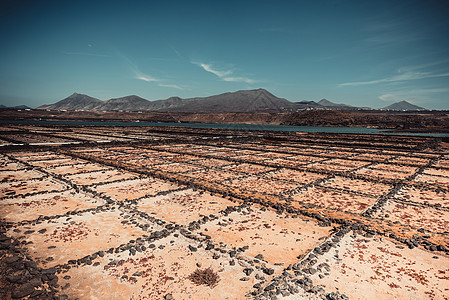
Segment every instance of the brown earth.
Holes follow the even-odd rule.
[[[149,111],[135,112],[114,112],[70,111],[20,110],[0,110],[0,120],[60,120],[67,121],[71,120],[82,121],[125,121],[191,123],[219,123],[242,124],[278,125],[313,126],[327,126],[372,127],[382,129],[394,129],[400,132],[440,132],[445,133],[449,132],[449,113],[444,111],[415,112],[355,111],[312,110],[289,113],[194,113],[170,112],[153,112]]]

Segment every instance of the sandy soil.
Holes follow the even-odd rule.
[[[7,159],[5,160],[3,160],[0,164],[0,171],[13,171],[25,168],[25,165],[11,161]]]
[[[345,211],[357,213],[361,213],[364,211],[376,202],[376,198],[372,197],[363,196],[355,194],[340,191],[336,190],[330,190],[314,187],[306,190],[307,191],[302,191],[296,194],[292,197],[294,201],[312,204],[328,208],[337,209]],[[296,206],[294,202],[291,205]],[[297,207],[299,208],[302,206],[298,205]]]
[[[390,200],[383,208],[380,214],[383,216],[387,215],[386,219],[390,220],[394,222],[397,221],[403,224],[425,229],[434,232],[449,232],[449,211],[435,208],[418,205],[412,205],[404,203],[398,203]]]
[[[415,178],[415,181],[424,183],[441,185],[446,186],[448,186],[449,184],[449,177],[444,176],[440,176],[430,175],[422,174],[424,175],[420,175]]]
[[[405,179],[411,175],[413,175],[410,173],[398,172],[391,170],[385,170],[373,168],[363,168],[355,172],[357,174],[373,178],[377,178],[394,179]]]
[[[374,183],[370,181],[359,180],[357,179],[352,179],[339,176],[330,179],[320,184],[323,186],[343,189],[343,190],[359,192],[376,196],[380,196],[388,192],[392,187],[392,186],[384,184],[378,183]]]
[[[91,163],[83,163],[81,164],[70,165],[56,166],[57,167],[46,168],[46,171],[52,174],[64,175],[75,174],[84,172],[101,171],[107,170],[111,168],[103,165]]]
[[[332,250],[320,257],[315,267],[325,262],[329,267],[329,272],[325,267],[319,268],[323,272],[318,272],[311,276],[315,284],[323,285],[328,291],[338,291],[345,294],[351,299],[449,299],[449,257],[432,253],[418,248],[409,249],[385,239],[368,239],[361,237],[354,238],[348,235],[342,239],[339,247]],[[325,275],[321,279],[320,275]]]
[[[33,170],[18,170],[14,172],[0,171],[0,181],[14,181],[27,180],[41,178],[45,175],[43,173]]]
[[[114,199],[119,201],[136,199],[147,195],[150,196],[154,195],[160,192],[179,188],[175,185],[151,178],[144,178],[142,179],[134,179],[100,185],[92,188],[94,190],[98,192],[108,196]]]
[[[17,151],[17,147],[1,147],[0,172],[0,226],[20,244],[20,250],[44,268],[55,266],[59,279],[57,289],[71,299],[162,299],[169,294],[178,299],[251,299],[250,293],[258,294],[264,299],[285,297],[289,299],[333,299],[329,292],[345,293],[351,299],[445,299],[449,293],[449,243],[448,168],[436,167],[448,165],[449,152],[433,146],[431,139],[364,135],[306,134],[271,132],[262,138],[252,137],[246,141],[247,133],[217,130],[168,127],[151,128],[87,127],[52,127],[38,128],[26,126],[38,141],[40,129],[50,134],[128,141],[121,143],[78,144],[71,147],[48,147],[24,146],[25,151]],[[187,278],[195,269],[210,267],[221,277],[216,287],[194,284]],[[413,180],[406,179],[433,158],[441,159]],[[6,154],[35,166],[29,169],[12,161]],[[360,231],[358,237],[346,232],[349,228]],[[150,170],[154,177],[150,177],[140,170]],[[67,183],[57,180],[57,175],[63,175]],[[407,248],[411,241],[416,244],[414,249]],[[211,132],[225,139],[212,138]],[[300,283],[307,278],[312,279],[308,284]],[[40,174],[41,166],[49,175]],[[163,142],[153,141],[160,138],[168,140]],[[16,125],[3,130],[23,127]],[[93,133],[112,135],[101,137]],[[72,160],[71,154],[81,157]]]
[[[30,161],[29,163],[34,166],[45,168],[46,168],[63,165],[71,165],[83,163],[86,161],[76,159],[66,158],[62,158],[64,159],[48,160]]]
[[[229,171],[224,171],[217,169],[208,169],[204,170],[191,172],[185,174],[186,176],[203,180],[215,182],[218,182],[243,176],[245,176],[242,174]]]
[[[190,190],[185,190],[183,191],[174,192],[167,195],[141,199],[137,206],[139,210],[147,213],[152,214],[161,219],[179,224],[186,225],[191,222],[199,219],[203,216],[208,216],[212,214],[215,214],[229,206],[235,206],[237,204],[221,197],[212,196],[208,193],[201,193]]]
[[[425,158],[413,157],[411,157],[402,156],[391,160],[390,162],[396,163],[399,164],[405,163],[406,164],[411,164],[420,166],[425,165],[429,162],[429,159]]]
[[[233,180],[229,185],[241,189],[245,189],[251,191],[255,191],[270,194],[277,194],[291,190],[297,188],[298,184],[290,182],[284,181],[280,181],[268,180],[261,177],[252,176],[247,178]]]
[[[17,238],[24,235],[27,230],[34,231],[26,236],[27,240],[33,242],[27,248],[31,255],[43,266],[49,267],[66,262],[71,259],[78,259],[95,252],[101,250],[105,251],[112,247],[116,247],[123,243],[127,243],[129,240],[138,238],[147,233],[146,232],[130,223],[119,214],[119,210],[95,213],[85,213],[81,215],[73,215],[69,217],[47,221],[34,225],[17,226],[20,232],[10,230],[9,234]],[[152,225],[148,231],[161,229],[156,225]],[[38,232],[45,229],[45,233]],[[99,240],[101,240],[101,244],[99,248]],[[126,223],[122,223],[122,221],[127,221]]]
[[[232,162],[224,160],[216,159],[200,159],[202,160],[197,160],[190,162],[193,164],[197,164],[206,167],[219,167],[227,165],[232,164]]]
[[[332,159],[326,162],[329,164],[336,164],[346,166],[351,166],[354,168],[358,168],[368,164],[368,163],[364,161],[360,161],[347,159],[342,159],[342,158],[346,158],[351,156],[349,153],[348,154],[340,156],[341,158],[336,159]]]
[[[418,203],[435,205],[439,205],[449,207],[449,194],[443,191],[438,192],[430,190],[421,189],[415,188],[404,188],[394,197],[397,199],[402,199]]]
[[[383,161],[394,158],[394,156],[390,155],[377,154],[369,153],[362,153],[364,154],[357,155],[353,157],[353,159],[358,160],[378,161],[380,162]]]
[[[198,247],[199,245],[181,237],[177,238],[172,236],[153,243],[155,247],[132,256],[127,253],[122,253],[118,255],[107,255],[100,261],[100,265],[73,269],[63,275],[72,277],[67,280],[61,280],[62,286],[70,282],[70,288],[66,291],[69,296],[85,299],[160,299],[169,294],[176,299],[243,299],[250,290],[255,281],[253,277],[246,281],[241,281],[240,278],[244,277],[243,268],[240,264],[229,265],[229,259],[216,260],[212,258],[212,252],[199,248],[194,253],[188,249],[189,245]],[[218,274],[220,279],[217,285],[213,288],[203,285],[196,285],[189,280],[188,276],[197,269],[199,264],[201,269],[210,267]],[[112,265],[104,271],[104,266],[108,265],[112,261],[124,261],[116,265]]]
[[[31,196],[20,198],[6,199],[0,202],[0,208],[3,212],[3,216],[7,221],[17,222],[25,220],[34,220],[42,216],[58,214],[63,214],[68,211],[83,210],[105,204],[103,200],[72,190],[68,190],[63,192],[56,192],[45,194]]]
[[[387,170],[397,172],[402,172],[411,175],[415,173],[418,169],[417,167],[408,166],[398,165],[384,164],[380,163],[373,166],[372,168],[380,170]]]
[[[233,166],[228,166],[223,168],[223,170],[229,170],[237,172],[242,172],[242,173],[254,175],[259,173],[272,171],[275,169],[273,168],[267,167],[259,165],[244,163]]]
[[[166,172],[176,173],[180,173],[189,171],[198,170],[202,168],[200,166],[192,165],[184,163],[173,163],[171,164],[158,165],[156,168],[159,170]]]
[[[319,163],[314,163],[307,166],[307,168],[309,168],[317,170],[322,170],[329,171],[327,170],[334,171],[339,171],[343,172],[350,171],[356,168],[355,166],[347,165],[333,164],[326,161],[325,162]]]
[[[167,160],[175,162],[188,162],[193,161],[199,159],[199,157],[190,155],[177,155],[179,156],[167,157]]]
[[[315,173],[286,169],[283,168],[278,171],[273,173],[266,174],[264,177],[267,178],[271,178],[292,181],[307,184],[313,182],[317,180],[322,179],[327,177],[327,175],[324,175]]]
[[[432,175],[440,176],[449,177],[449,170],[445,169],[440,169],[429,168],[425,169],[423,173],[427,174]]]
[[[137,177],[137,174],[129,172],[124,172],[117,170],[107,170],[103,171],[99,171],[86,173],[80,173],[72,175],[66,175],[65,177],[73,182],[77,184],[84,185],[88,185],[108,182],[118,180],[125,179],[129,179]]]
[[[244,155],[233,157],[236,159],[241,160],[239,161],[256,162],[261,162],[266,160],[268,158],[262,155],[258,154],[256,155]]]
[[[298,256],[303,254],[316,246],[319,238],[326,236],[331,228],[318,226],[316,222],[310,219],[304,218],[288,218],[284,215],[279,215],[275,212],[271,211],[262,211],[257,209],[255,210],[245,210],[241,213],[235,212],[201,226],[200,231],[212,237],[212,239],[218,242],[222,242],[228,246],[237,248],[247,246],[249,247],[245,254],[254,257],[259,254],[263,255],[265,261],[273,265],[277,263],[283,264],[285,267],[298,260]]]
[[[433,166],[437,167],[440,167],[449,168],[449,159],[445,159],[447,160],[441,160],[437,161],[435,165]]]
[[[0,195],[23,195],[28,193],[32,193],[52,191],[61,191],[67,189],[66,185],[54,180],[50,178],[44,178],[41,180],[37,180],[19,181],[0,183]]]

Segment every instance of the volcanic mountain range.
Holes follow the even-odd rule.
[[[64,99],[53,104],[40,106],[36,109],[79,111],[148,111],[171,112],[202,112],[206,113],[241,112],[289,112],[308,109],[358,110],[359,108],[344,104],[337,104],[322,98],[319,102],[309,101],[292,102],[283,98],[276,97],[265,89],[257,89],[255,90],[243,90],[235,92],[230,92],[207,97],[199,97],[182,99],[178,97],[173,97],[163,100],[149,101],[138,96],[134,95],[119,98],[115,98],[104,101],[82,94],[75,93]],[[413,105],[403,100],[398,107],[388,107],[384,109],[399,110],[425,110],[423,108]]]

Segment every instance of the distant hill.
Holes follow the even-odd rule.
[[[94,108],[104,103],[103,101],[83,94],[74,93],[68,97],[53,104],[47,105],[43,105],[37,108],[38,109],[63,110],[94,110]]]
[[[269,92],[263,89],[259,89],[255,90],[245,90],[234,92],[225,93],[208,97],[184,99],[184,100],[175,102],[171,107],[166,108],[166,110],[171,111],[198,112],[250,112],[271,111],[276,112],[291,109],[295,106],[290,101],[275,96]]]
[[[354,107],[342,104],[336,104],[324,99],[319,102],[309,101],[293,102],[276,96],[264,89],[256,89],[254,90],[243,90],[205,97],[199,97],[183,99],[178,97],[173,97],[163,100],[150,101],[135,95],[112,99],[104,101],[82,94],[75,93],[64,99],[53,104],[41,106],[37,109],[62,110],[106,111],[148,111],[171,112],[194,112],[215,113],[238,112],[283,112],[313,109],[354,109]]]
[[[2,105],[0,105],[0,109],[32,109],[28,106],[24,105],[20,105],[9,107]]]
[[[16,105],[18,106],[13,106],[9,108],[16,109],[30,109],[32,108],[26,105]]]
[[[107,111],[116,110],[129,111],[133,111],[148,110],[149,106],[151,102],[138,96],[134,95],[124,97],[111,99],[103,102],[99,105],[95,107],[95,110]]]
[[[392,104],[386,107],[382,108],[382,110],[386,110],[405,111],[410,111],[423,110],[427,110],[427,109],[410,103],[406,101],[401,101]]]
[[[317,103],[320,105],[325,107],[338,108],[353,108],[352,106],[344,104],[338,104],[330,101],[326,99],[322,99]]]

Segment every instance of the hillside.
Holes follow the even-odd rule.
[[[85,111],[93,110],[99,105],[103,104],[103,101],[83,94],[74,93],[68,97],[53,104],[47,105],[43,105],[37,108],[38,109],[62,110],[87,110]]]
[[[127,96],[119,98],[115,98],[104,101],[83,94],[75,93],[64,99],[53,104],[43,105],[36,109],[79,111],[143,111],[166,112],[189,112],[204,113],[263,112],[292,112],[301,110],[316,109],[353,110],[358,108],[348,105],[334,103],[325,99],[320,100],[318,103],[314,101],[308,101],[292,102],[286,99],[277,97],[265,89],[257,89],[253,90],[243,90],[205,97],[196,97],[183,99],[179,97],[171,97],[167,99],[161,100],[150,101],[135,95]]]
[[[422,110],[426,110],[425,108],[412,104],[406,101],[401,101],[392,104],[386,107],[382,108],[382,110],[388,110],[405,111]]]

